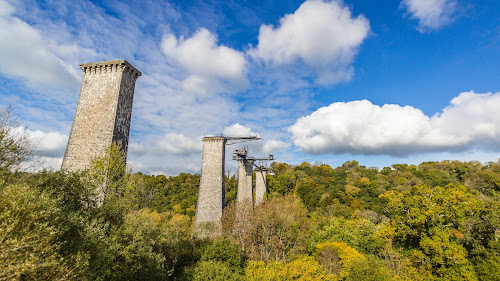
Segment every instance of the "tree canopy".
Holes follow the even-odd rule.
[[[111,147],[106,157],[95,159],[89,170],[76,173],[55,172],[21,173],[6,169],[3,174],[10,178],[0,182],[0,280],[499,280],[500,272],[500,163],[461,162],[457,161],[425,162],[419,165],[398,164],[380,169],[361,166],[354,160],[335,168],[322,164],[289,165],[284,163],[271,163],[270,168],[275,176],[268,175],[266,200],[245,215],[236,212],[236,177],[226,178],[226,206],[222,219],[220,237],[197,238],[192,233],[200,176],[182,173],[176,176],[154,176],[133,173],[125,168],[124,158],[118,147]]]

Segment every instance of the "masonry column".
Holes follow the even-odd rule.
[[[256,169],[256,185],[255,190],[256,188],[255,195],[255,206],[258,206],[263,201],[265,192],[266,192],[266,177],[268,169],[261,167],[260,169]]]
[[[218,224],[220,221],[225,202],[224,177],[225,146],[226,140],[224,137],[205,137],[202,139],[203,143],[203,150],[201,176],[194,225],[195,225],[195,231],[199,231],[196,228],[205,223],[213,223]]]
[[[62,164],[61,170],[73,172],[89,168],[92,158],[105,156],[106,149],[114,142],[120,146],[126,155],[127,151],[135,83],[141,72],[124,60],[109,61],[83,64],[79,65],[83,72],[82,84],[71,131]]]
[[[253,171],[253,161],[249,160],[243,158],[243,159],[238,160],[238,178],[237,201],[238,203],[249,202],[253,202],[253,181],[252,177]]]

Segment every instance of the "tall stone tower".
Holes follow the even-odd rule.
[[[77,171],[88,168],[93,158],[105,155],[106,149],[113,143],[120,145],[126,154],[127,151],[135,83],[141,72],[124,60],[116,60],[94,63],[80,64],[83,74],[81,90],[70,135],[66,149],[61,169],[67,171]]]
[[[256,174],[255,197],[255,206],[258,206],[263,201],[265,192],[266,192],[266,177],[268,169],[266,168],[261,167],[261,168],[255,170]]]
[[[202,139],[203,145],[202,166],[200,183],[194,224],[196,232],[197,227],[204,223],[211,223],[218,224],[222,216],[222,212],[225,202],[224,170],[225,164],[225,153],[226,137],[205,137]]]
[[[252,203],[253,201],[253,160],[244,158],[238,160],[239,169],[238,167],[238,178],[237,201],[239,203],[243,202]]]
[[[238,186],[237,193],[236,204],[235,231],[239,231],[246,228],[244,226],[248,224],[249,220],[253,210],[253,157],[248,157],[246,149],[235,150],[235,159],[237,159],[239,168],[238,171]]]

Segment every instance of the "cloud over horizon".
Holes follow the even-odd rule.
[[[367,100],[362,100],[347,102],[339,102],[320,108],[308,116],[300,118],[288,129],[293,135],[294,144],[307,153],[313,154],[334,153],[344,153],[399,156],[409,155],[415,153],[445,151],[464,151],[478,147],[488,150],[500,151],[500,116],[496,113],[500,105],[500,92],[494,94],[490,93],[480,94],[471,91],[462,93],[450,101],[449,105],[440,112],[435,114],[431,117],[425,115],[420,109],[409,106],[402,106],[394,104],[376,105]]]

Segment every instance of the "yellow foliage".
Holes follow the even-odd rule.
[[[192,205],[186,209],[186,211],[190,211],[195,212],[196,208],[194,205]]]
[[[361,189],[357,187],[352,185],[345,185],[345,190],[346,194],[352,195],[353,196],[357,194],[360,190]]]
[[[280,263],[272,262],[266,264],[265,262],[261,261],[250,260],[247,265],[245,269],[245,273],[248,281],[268,281],[279,280],[279,273],[284,265]]]
[[[395,234],[395,228],[392,226],[388,224],[387,225],[383,225],[377,233],[375,233],[375,237],[383,239],[390,241],[392,241],[393,238]]]
[[[286,264],[280,273],[280,277],[284,280],[303,280],[305,281],[310,280],[314,281],[327,280],[337,280],[336,276],[332,274],[326,274],[325,270],[319,263],[319,262],[308,256],[305,256],[298,259],[292,261]]]
[[[315,247],[321,252],[328,250],[326,249],[333,251],[338,257],[342,266],[340,272],[339,277],[344,278],[348,276],[347,270],[351,263],[355,261],[363,260],[367,259],[355,249],[342,242],[325,242],[320,244]]]
[[[282,281],[288,280],[317,281],[333,281],[337,280],[336,276],[332,274],[327,274],[324,268],[313,258],[309,256],[304,256],[287,263],[280,263],[274,262],[266,263],[262,261],[249,261],[245,270],[247,280],[252,281],[273,281],[277,280]]]
[[[358,181],[359,185],[365,187],[369,185],[370,184],[370,180],[368,178],[364,177],[360,178]]]
[[[177,204],[173,206],[173,210],[178,213],[181,213],[182,212],[182,208],[180,204]]]
[[[158,225],[165,222],[166,220],[165,216],[162,215],[162,214],[155,211],[151,211],[150,209],[146,208],[138,210],[132,211],[126,215],[126,218],[133,218],[135,217],[140,219],[144,221],[149,221],[155,225]]]
[[[351,202],[350,206],[352,207],[350,208],[357,209],[361,209],[362,207],[362,206],[361,202],[355,199],[354,198]]]

